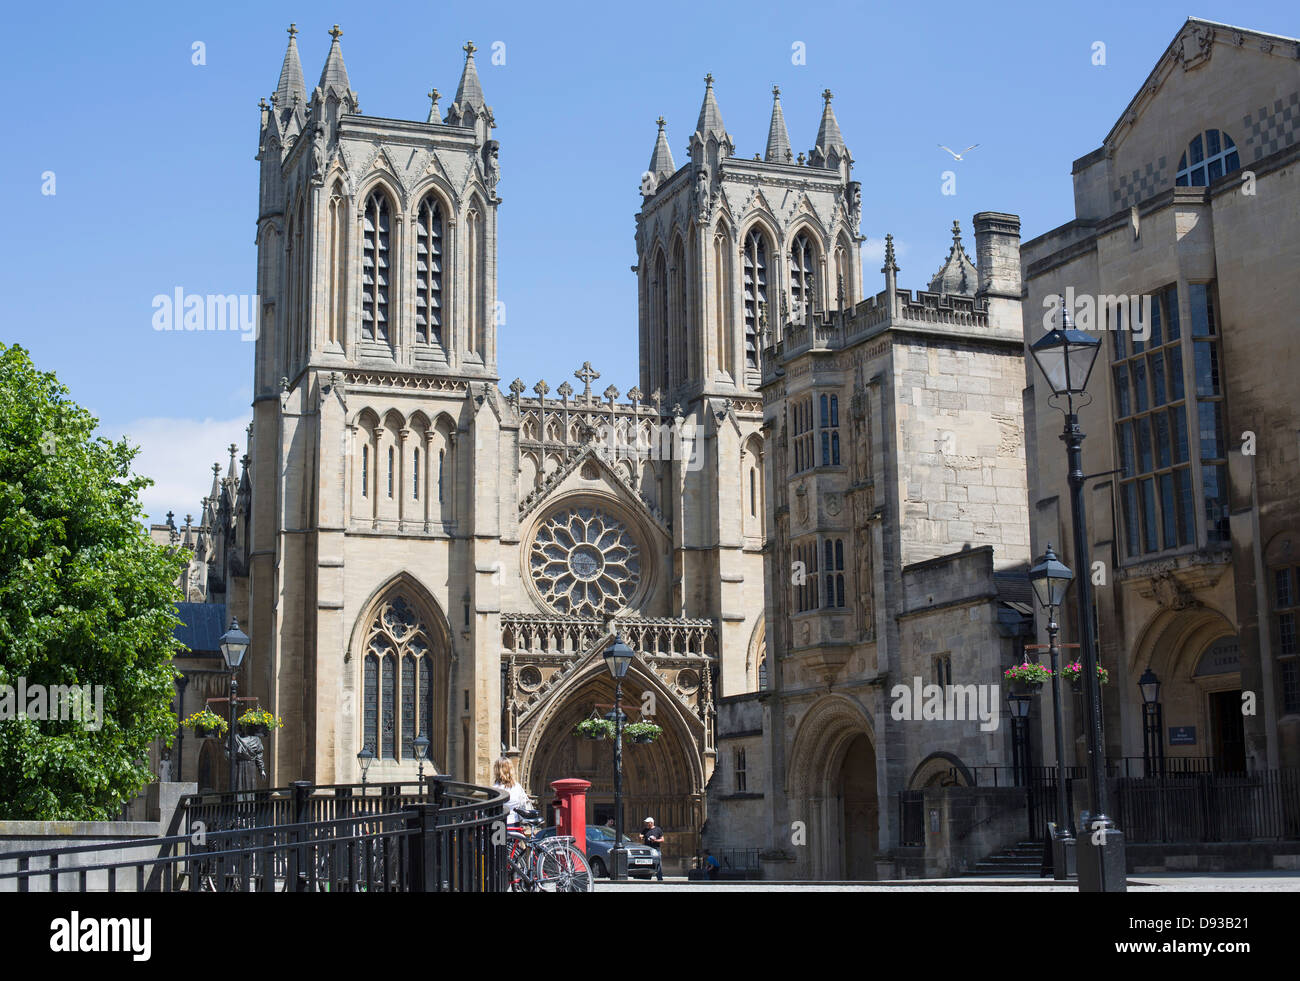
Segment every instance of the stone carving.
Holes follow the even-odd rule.
[[[1189,609],[1201,605],[1189,589],[1171,572],[1165,572],[1156,576],[1152,582],[1153,594],[1160,605],[1174,611]]]
[[[578,507],[559,510],[543,521],[530,548],[530,565],[535,583],[545,602],[559,613],[576,616],[596,616],[616,613],[625,607],[637,591],[642,575],[640,549],[625,523],[602,508]]]

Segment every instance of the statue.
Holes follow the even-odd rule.
[[[313,184],[323,184],[324,180],[325,155],[324,153],[325,131],[324,125],[318,123],[314,132],[312,150]]]
[[[848,184],[849,194],[849,218],[850,228],[856,231],[860,228],[862,201],[861,182],[853,181]]]
[[[701,223],[707,222],[710,193],[710,180],[707,168],[702,167],[697,171],[695,188],[697,212]]]
[[[484,151],[485,155],[485,177],[488,188],[494,193],[500,177],[499,152],[499,141],[491,140],[486,143]]]
[[[264,748],[261,738],[256,735],[243,736],[235,735],[236,785],[233,789],[238,792],[252,791],[259,789],[259,781],[254,771],[264,780],[266,776],[264,761]],[[227,745],[226,752],[228,758],[229,750]]]

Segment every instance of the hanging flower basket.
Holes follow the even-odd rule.
[[[228,722],[209,708],[205,708],[180,721],[180,726],[193,729],[195,736],[199,738],[206,738],[216,736],[223,736],[228,730]]]
[[[1020,692],[1037,693],[1045,682],[1050,680],[1052,673],[1045,665],[1025,661],[1021,665],[1011,667],[1004,672],[1004,678],[1015,685]]]
[[[624,726],[624,733],[628,735],[634,743],[645,744],[654,742],[662,733],[662,727],[653,722],[633,722]]]
[[[1070,681],[1074,691],[1079,693],[1082,689],[1081,682],[1083,670],[1081,662],[1076,660],[1075,662],[1063,665],[1060,670],[1062,677]],[[1099,684],[1104,685],[1108,683],[1109,679],[1108,671],[1103,666],[1097,665],[1097,675]]]
[[[578,723],[574,730],[575,734],[594,740],[600,740],[613,737],[615,732],[615,724],[602,718],[587,718]]]
[[[272,730],[282,727],[283,722],[267,711],[259,709],[250,709],[237,718],[240,735],[249,736],[254,735],[265,738]]]

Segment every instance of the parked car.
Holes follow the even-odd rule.
[[[612,853],[615,842],[614,829],[604,826],[588,826],[586,830],[586,852],[593,874],[598,877],[608,877],[613,864]],[[628,876],[635,878],[650,878],[658,873],[662,859],[661,852],[624,833],[623,848]],[[556,835],[556,828],[552,826],[540,829],[534,834],[534,838],[544,838]]]

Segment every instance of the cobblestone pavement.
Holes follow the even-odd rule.
[[[986,892],[990,891],[1077,892],[1075,882],[1059,883],[1034,877],[1012,878],[969,878],[889,881],[868,883],[832,882],[698,882],[669,876],[665,881],[597,882],[597,890],[639,892],[669,891],[674,893],[703,891],[724,892],[794,891],[803,892]],[[1259,872],[1261,873],[1129,875],[1128,886],[1130,892],[1300,892],[1300,872]]]

